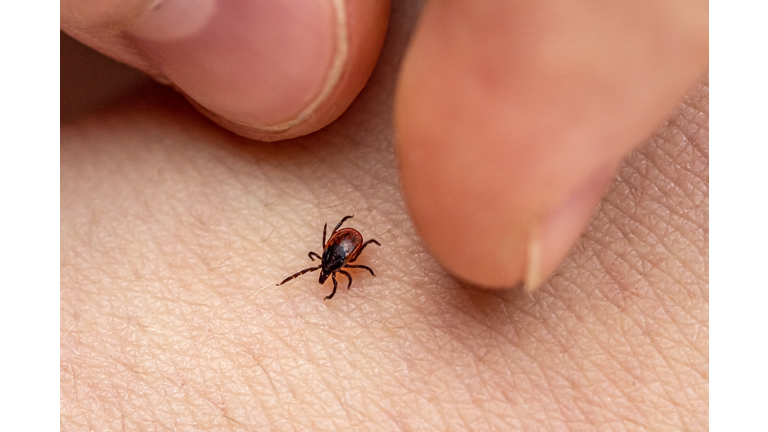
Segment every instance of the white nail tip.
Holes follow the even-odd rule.
[[[538,226],[534,226],[528,229],[526,266],[524,284],[525,288],[529,293],[539,288],[544,281],[542,280],[541,267],[541,241]]]

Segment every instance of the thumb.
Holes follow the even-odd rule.
[[[617,2],[511,1],[480,1],[428,2],[404,62],[396,95],[395,120],[397,151],[405,200],[427,247],[448,270],[467,281],[489,287],[508,287],[523,280],[533,290],[553,272],[579,236],[622,158],[653,131],[706,68],[708,61],[708,7],[706,2],[667,0]]]
[[[335,120],[349,105],[363,87],[373,69],[384,39],[389,11],[389,1],[361,2],[341,0],[263,0],[257,1],[213,0],[61,0],[61,27],[66,33],[107,55],[136,67],[177,88],[203,112],[221,125],[245,136],[269,141],[294,137],[312,132]]]

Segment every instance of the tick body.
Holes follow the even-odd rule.
[[[335,295],[337,288],[336,273],[342,273],[348,278],[348,290],[352,283],[351,275],[343,268],[361,268],[367,270],[374,276],[376,275],[371,268],[363,265],[353,265],[365,247],[371,243],[381,246],[377,240],[373,239],[363,242],[363,237],[358,231],[352,228],[345,228],[339,229],[344,222],[354,216],[349,215],[343,218],[332,231],[326,242],[327,222],[324,226],[323,233],[323,252],[322,256],[314,252],[309,252],[308,257],[314,261],[316,257],[321,261],[320,265],[304,269],[285,279],[279,285],[283,284],[305,273],[321,270],[318,283],[323,284],[330,277],[334,285],[332,293],[324,299],[330,299]]]

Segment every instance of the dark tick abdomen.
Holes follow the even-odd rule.
[[[324,251],[322,259],[323,272],[332,272],[341,268],[346,262],[347,254],[344,248],[341,244],[335,244],[327,247]]]

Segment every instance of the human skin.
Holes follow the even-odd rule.
[[[535,292],[481,290],[451,278],[426,251],[413,228],[401,196],[393,146],[392,117],[394,86],[413,17],[395,12],[383,54],[366,89],[340,120],[314,134],[278,144],[256,143],[227,132],[203,117],[172,91],[156,85],[137,88],[114,103],[86,112],[67,114],[61,135],[61,430],[302,430],[390,430],[394,429],[481,430],[707,430],[708,415],[708,80],[704,78],[644,145],[627,157],[581,238],[551,279]],[[366,248],[359,262],[372,267],[378,276],[353,270],[354,286],[323,302],[331,287],[318,285],[315,273],[278,287],[274,284],[312,263],[305,254],[320,251],[323,222],[332,225],[349,213],[356,216],[347,224],[383,244]]]

